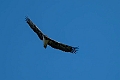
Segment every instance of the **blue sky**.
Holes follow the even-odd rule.
[[[0,41],[0,80],[120,80],[120,0],[25,0],[1,0],[0,3],[0,33],[1,36]],[[72,46],[79,46],[79,50],[76,54],[66,53],[59,50],[54,49],[48,46],[46,50],[43,47],[43,43],[31,29],[25,21],[25,16],[27,16],[48,36],[53,39],[63,43],[68,44]]]

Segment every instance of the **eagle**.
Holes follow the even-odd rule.
[[[61,50],[65,52],[69,52],[75,54],[76,54],[76,51],[78,51],[78,47],[74,47],[61,43],[54,40],[48,37],[47,35],[43,34],[43,32],[32,22],[30,18],[26,17],[25,20],[32,30],[37,34],[41,41],[42,40],[43,40],[44,48],[46,49],[48,44],[50,46],[53,48]]]

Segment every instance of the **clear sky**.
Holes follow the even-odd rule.
[[[120,0],[1,0],[0,3],[0,42],[0,80],[120,80]],[[33,32],[25,21],[25,16],[28,16],[42,31],[45,34],[51,38],[60,42],[73,46],[79,46],[79,50],[76,54],[66,53],[59,50],[54,49],[49,46],[45,50],[43,47],[43,41],[40,40],[37,35]]]

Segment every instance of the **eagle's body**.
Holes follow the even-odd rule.
[[[27,17],[26,16],[26,21],[28,24],[32,29],[38,36],[42,41],[43,39],[44,44],[44,48],[48,47],[46,46],[48,45],[56,49],[63,50],[61,51],[67,52],[76,53],[76,52],[78,48],[79,47],[74,47],[67,45],[61,43],[53,40],[48,37],[45,35],[43,33],[31,20]]]

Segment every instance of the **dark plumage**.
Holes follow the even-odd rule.
[[[57,49],[61,50],[65,52],[76,53],[76,52],[78,49],[78,47],[74,47],[67,45],[61,43],[51,39],[44,34],[42,32],[28,17],[26,17],[26,21],[30,27],[38,36],[42,41],[43,39],[44,44],[44,48],[48,47],[46,46],[48,45],[56,49]]]

